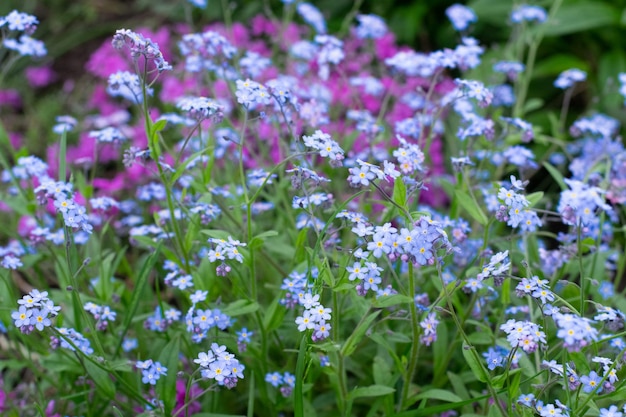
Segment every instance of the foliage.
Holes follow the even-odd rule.
[[[120,29],[117,18],[105,19],[100,1],[68,6],[64,20],[45,20],[52,8],[38,17],[9,9],[0,18],[3,43],[0,50],[2,205],[0,321],[0,410],[6,415],[147,415],[441,416],[622,415],[624,345],[624,203],[626,199],[626,156],[618,117],[626,94],[623,52],[616,49],[596,62],[569,45],[556,57],[547,53],[576,35],[598,49],[618,32],[621,17],[616,2],[556,1],[542,7],[483,0],[464,6],[433,2],[345,4],[340,2],[261,4],[209,7],[197,0],[177,3],[133,2],[131,15],[148,11],[159,26]],[[421,53],[398,44],[416,37],[430,12],[449,18]],[[78,56],[86,73],[62,74],[63,58],[95,41],[94,53]],[[92,38],[73,25],[77,16],[93,26]],[[407,12],[418,16],[415,26],[398,24]],[[122,5],[107,2],[112,17]],[[223,21],[206,26],[212,15]],[[595,98],[577,103],[578,94]]]

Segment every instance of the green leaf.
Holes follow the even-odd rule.
[[[473,0],[467,5],[472,8],[478,17],[479,22],[488,22],[495,25],[501,26],[505,26],[508,24],[509,18],[513,4],[512,0]]]
[[[468,335],[468,337],[469,341],[473,344],[480,345],[492,345],[493,343],[493,338],[491,332],[487,333],[482,331],[478,332],[475,332]]]
[[[506,381],[507,381],[507,377],[513,377],[522,371],[522,369],[520,368],[509,370],[508,375],[506,373],[499,375],[496,376],[491,379],[492,383],[492,386],[497,389],[499,389],[503,388]]]
[[[508,392],[509,398],[516,398],[520,395],[519,388],[522,374],[523,373],[519,372],[515,374],[515,375],[510,382],[508,388]]]
[[[264,309],[263,314],[263,328],[268,332],[272,330],[277,329],[282,324],[285,314],[286,310],[283,308],[279,308],[279,301],[281,297],[276,297],[269,306],[268,308]]]
[[[227,306],[222,310],[225,315],[232,316],[238,316],[255,312],[259,309],[259,304],[255,302],[251,302],[247,300],[241,299],[236,301],[235,301]]]
[[[499,407],[495,406],[493,406],[489,408],[489,411],[487,417],[504,417],[501,412]]]
[[[444,401],[449,402],[461,402],[464,400],[457,395],[447,390],[439,389],[431,389],[426,391],[422,392],[415,396],[410,398],[409,401],[413,403],[423,399],[428,399]]]
[[[119,353],[125,336],[136,313],[140,302],[144,296],[144,290],[150,273],[153,269],[160,252],[161,247],[161,243],[159,243],[154,252],[147,258],[142,267],[135,283],[135,287],[132,293],[131,301],[126,311],[122,325],[122,332],[118,339],[118,344],[116,352]]]
[[[175,183],[182,175],[188,171],[187,166],[192,162],[196,162],[198,157],[200,157],[208,151],[210,152],[210,149],[202,149],[187,157],[184,161],[180,161],[178,166],[175,171],[172,175],[168,180],[170,186],[175,184]]]
[[[298,234],[294,245],[296,249],[294,256],[294,264],[299,264],[306,259],[306,254],[305,247],[307,242],[308,232],[308,228],[303,228]]]
[[[398,294],[393,294],[395,295],[390,295],[377,298],[372,303],[373,307],[378,308],[384,308],[400,304],[415,302],[412,298],[404,295]]]
[[[100,392],[104,394],[107,398],[112,399],[115,395],[115,386],[108,373],[90,361],[88,360],[84,360],[84,365],[85,369],[96,385]]]
[[[485,371],[481,364],[476,357],[472,354],[471,350],[475,350],[473,346],[471,347],[465,343],[463,343],[462,353],[467,363],[472,371],[474,375],[478,380],[482,382],[487,382],[488,376]]]
[[[357,398],[366,397],[374,397],[387,395],[395,392],[395,389],[387,386],[381,385],[373,385],[366,387],[361,387],[353,389],[348,395],[348,400],[353,400]]]
[[[301,339],[296,366],[296,381],[294,389],[294,417],[305,417],[304,410],[303,383],[304,385],[304,373],[306,365],[307,347],[306,335],[303,335]]]
[[[546,25],[544,32],[545,36],[561,36],[578,32],[587,31],[591,29],[613,26],[618,26],[620,19],[620,11],[608,2],[594,1],[581,1],[572,3],[565,2],[559,9],[553,18],[544,24]]]
[[[151,129],[150,135],[153,136],[164,129],[167,123],[166,119],[162,119],[152,124]]]
[[[271,237],[278,236],[278,232],[274,230],[270,230],[265,232],[264,232],[252,238],[250,242],[249,247],[250,249],[254,249],[262,246],[267,237]]]
[[[572,54],[559,54],[557,53],[541,59],[536,65],[533,71],[533,78],[542,78],[549,77],[554,78],[563,71],[572,68],[577,68],[585,71],[589,71],[589,64]]]
[[[382,310],[371,313],[371,314],[363,319],[357,326],[354,331],[349,337],[346,341],[342,348],[341,353],[342,356],[346,357],[353,353],[357,346],[364,336],[366,332]]]
[[[479,223],[484,226],[488,224],[488,219],[474,199],[467,193],[461,190],[456,190],[455,195],[459,203],[468,213],[473,218]]]
[[[604,88],[611,82],[616,82],[619,73],[626,72],[626,53],[616,45],[617,48],[607,52],[603,52],[599,60],[598,67],[595,78],[598,84],[596,90],[600,96],[600,103],[604,109],[609,109],[618,112],[623,108],[623,98],[616,88]],[[612,113],[605,110],[600,110],[606,113],[610,114]],[[622,13],[622,18],[626,17],[626,13]],[[622,26],[626,26],[623,21]]]
[[[393,385],[393,377],[390,365],[379,355],[374,358],[372,366],[372,372],[375,384],[378,385]]]
[[[542,108],[544,104],[544,100],[537,98],[532,98],[527,100],[523,108],[523,113],[526,114],[538,109]]]
[[[401,207],[406,208],[407,200],[407,191],[406,186],[403,181],[400,177],[399,177],[394,180],[394,187],[393,191],[392,200]]]
[[[175,335],[167,344],[159,357],[159,362],[167,368],[167,374],[159,379],[157,383],[157,391],[160,391],[159,398],[163,401],[165,409],[165,415],[171,415],[171,412],[175,405],[177,392],[176,389],[176,381],[177,377],[180,351],[180,336]]]
[[[412,410],[401,412],[397,414],[392,415],[391,417],[430,417],[439,413],[450,410],[460,408],[466,405],[469,405],[473,403],[478,402],[490,397],[490,395],[486,395],[479,397],[470,399],[459,402],[443,404],[425,408]],[[470,414],[463,414],[463,416],[470,416]]]
[[[66,170],[66,164],[67,158],[66,160],[67,142],[67,130],[64,129],[60,139],[59,160],[59,169],[58,173],[59,177],[59,181],[65,182],[67,180],[66,175],[67,175]]]
[[[530,207],[532,207],[536,205],[543,197],[544,196],[544,192],[540,191],[529,194],[525,196],[530,203]]]
[[[560,187],[563,190],[567,190],[568,188],[565,182],[564,183],[564,178],[560,171],[555,167],[549,163],[547,162],[543,162],[543,165]]]
[[[449,380],[452,386],[454,391],[458,396],[464,400],[470,399],[469,391],[468,393],[465,383],[462,378],[458,375],[448,371],[447,374]]]

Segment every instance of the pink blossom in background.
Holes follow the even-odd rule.
[[[21,134],[14,132],[8,132],[8,134],[9,140],[13,149],[16,150],[20,148],[22,146],[23,142],[23,137]]]
[[[14,89],[4,89],[0,91],[0,107],[10,107],[16,109],[21,107],[22,103],[20,95],[18,91]]]
[[[378,59],[383,60],[391,57],[397,53],[399,49],[396,45],[395,35],[391,32],[387,32],[384,36],[374,41],[375,49]]]
[[[89,102],[89,106],[95,110],[97,110],[101,115],[106,116],[116,112],[120,110],[120,106],[114,101],[106,91],[106,85],[97,84],[94,88]]]
[[[85,67],[88,72],[100,78],[105,79],[113,73],[119,71],[130,70],[130,66],[126,59],[116,50],[113,47],[110,40],[104,42],[90,57]]]
[[[85,67],[88,72],[100,78],[105,79],[109,77],[112,73],[119,71],[134,71],[130,62],[125,58],[126,54],[114,49],[109,39],[102,44],[90,57]],[[159,49],[165,54],[169,55],[170,37],[168,28],[161,28],[158,32],[153,32],[149,30],[139,28],[136,33],[141,33],[144,37],[148,38],[159,45]]]
[[[174,414],[177,414],[182,408],[185,404],[185,401],[198,396],[202,391],[198,385],[192,384],[191,388],[189,393],[186,392],[186,383],[182,380],[178,379],[176,382],[176,405],[174,409]],[[193,415],[201,411],[201,404],[197,401],[193,401],[187,406],[187,410],[189,415]]]
[[[29,235],[32,230],[37,227],[37,222],[35,218],[31,216],[22,216],[19,220],[17,229],[19,234],[24,237]]]
[[[28,67],[25,71],[25,75],[27,80],[32,87],[37,88],[45,87],[55,81],[57,77],[56,73],[48,66],[41,67]]]
[[[270,36],[275,36],[278,32],[278,27],[274,22],[263,15],[256,15],[251,21],[251,33],[255,36],[261,36],[265,35]]]
[[[195,78],[188,78],[181,80],[172,76],[167,76],[163,78],[160,96],[161,100],[168,103],[175,103],[182,97],[188,95],[197,95],[203,96],[207,95],[199,90],[198,84]]]

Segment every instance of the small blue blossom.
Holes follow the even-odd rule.
[[[470,8],[466,6],[459,4],[454,4],[446,9],[446,15],[450,20],[455,30],[460,31],[464,31],[468,28],[470,24],[477,21],[477,17],[474,11]]]
[[[358,14],[356,17],[359,23],[355,30],[356,36],[362,39],[378,39],[383,37],[387,33],[388,29],[383,19],[379,16],[371,14],[369,15]]]
[[[304,2],[297,5],[297,10],[298,14],[302,17],[305,22],[309,24],[314,28],[316,32],[322,34],[326,33],[326,23],[324,17],[320,11],[316,7],[309,3]]]
[[[547,12],[542,7],[536,6],[525,5],[521,5],[514,10],[511,14],[510,18],[513,23],[520,23],[526,21],[530,22],[534,21],[538,23],[543,23],[547,18]]]
[[[576,83],[581,82],[586,80],[587,75],[584,71],[577,69],[568,69],[560,74],[554,83],[554,86],[561,89],[566,89],[572,87]]]
[[[602,379],[595,371],[591,371],[589,375],[584,375],[580,377],[580,381],[582,384],[583,388],[582,388],[585,393],[591,393],[593,392],[598,393],[602,391],[602,387],[599,385]]]

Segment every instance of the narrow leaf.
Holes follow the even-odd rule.
[[[354,331],[346,341],[342,348],[341,353],[342,357],[346,357],[353,353],[357,346],[364,336],[366,332],[370,327],[373,322],[380,313],[382,311],[380,310],[373,313],[366,317],[359,323]]]
[[[464,357],[466,361],[470,367],[474,375],[478,380],[482,382],[486,382],[488,378],[481,363],[479,363],[476,357],[472,353],[470,349],[475,349],[472,347],[470,347],[464,342],[462,352]]]
[[[301,340],[296,367],[296,381],[294,391],[294,417],[304,417],[304,400],[303,395],[304,373],[306,363],[307,347],[306,336],[303,335]]]
[[[372,386],[355,388],[354,390],[350,392],[348,396],[348,400],[353,400],[357,398],[366,397],[374,397],[387,395],[395,392],[395,389],[387,386],[381,385],[370,385]]]
[[[461,190],[456,190],[455,195],[460,205],[467,211],[469,215],[479,223],[484,226],[488,224],[488,219],[479,206],[472,198],[469,194]]]
[[[108,398],[112,399],[115,395],[115,386],[108,373],[90,361],[86,360],[84,362],[84,366],[87,372],[92,379],[99,390],[101,392]]]
[[[130,304],[126,312],[122,326],[122,332],[119,338],[118,346],[115,352],[119,353],[124,338],[129,329],[131,323],[135,315],[143,294],[147,281],[148,277],[154,266],[160,252],[161,244],[159,244],[151,255],[145,261],[136,281]]]
[[[457,395],[447,390],[439,389],[432,389],[421,393],[409,399],[411,402],[415,402],[424,399],[438,400],[442,401],[451,402],[460,402],[464,401]]]
[[[403,181],[400,177],[399,177],[394,180],[394,186],[392,198],[395,203],[404,208],[406,207],[407,199],[407,191],[406,186]]]
[[[167,344],[159,357],[159,362],[167,368],[167,374],[161,378],[157,383],[157,389],[160,390],[160,399],[163,401],[165,409],[165,415],[171,415],[176,401],[176,383],[180,350],[180,342],[181,338],[175,335]]]
[[[543,162],[543,165],[557,183],[560,187],[563,190],[567,190],[568,188],[564,181],[564,178],[561,172],[555,167],[548,162]]]

